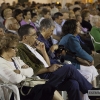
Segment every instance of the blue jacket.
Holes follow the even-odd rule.
[[[78,39],[77,40],[77,36],[76,38],[75,36],[71,34],[68,34],[66,35],[61,39],[59,43],[60,45],[64,45],[66,49],[70,49],[69,50],[76,53],[76,57],[77,56],[84,59],[89,61],[92,62],[93,60],[92,56],[87,53],[87,52],[83,50]],[[67,59],[71,61],[76,67],[78,70],[80,68],[80,64],[76,61],[75,62],[75,58],[74,60],[73,57],[66,55],[65,59]]]

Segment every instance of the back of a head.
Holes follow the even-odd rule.
[[[62,28],[63,35],[70,34],[75,34],[76,29],[77,25],[77,21],[74,19],[70,19],[68,20],[64,23],[64,24]]]
[[[79,1],[75,1],[74,4],[74,5],[79,4],[81,3]]]
[[[24,35],[28,35],[29,34],[29,30],[32,29],[34,29],[33,26],[32,26],[28,24],[22,26],[18,29],[18,33],[19,35],[21,40],[22,40]]]

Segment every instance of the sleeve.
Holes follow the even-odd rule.
[[[87,52],[83,50],[81,46],[79,41],[78,41],[76,37],[73,37],[69,38],[68,42],[70,50],[73,52],[75,52],[78,57],[82,58],[91,62],[92,60],[93,62],[93,60],[92,56],[87,53]]]
[[[13,70],[9,68],[9,66],[5,64],[1,64],[0,67],[1,65],[0,70],[0,76],[2,77],[0,77],[2,81],[7,82],[7,81],[15,84],[19,83],[26,78],[24,75],[20,74],[16,74]]]
[[[25,52],[22,48],[19,47],[18,49],[17,56],[21,56],[20,57],[23,61],[23,62],[29,66],[33,69],[35,74],[42,68],[45,68],[39,63],[41,62],[36,63],[37,61],[37,59],[34,59],[34,58],[31,52],[29,51],[28,53],[27,49]]]
[[[33,69],[30,67],[25,69],[21,68],[20,70],[22,75],[23,75],[27,77],[31,77],[33,74]],[[21,57],[18,57],[19,63],[20,61],[21,66],[26,65],[20,58]],[[27,66],[28,66],[28,65],[27,64]]]
[[[29,67],[30,68],[23,69],[21,68],[20,70],[22,75],[26,76],[27,77],[31,77],[33,74],[33,69]]]

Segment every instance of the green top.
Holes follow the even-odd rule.
[[[96,42],[100,42],[100,28],[98,28],[94,26],[93,26],[90,32],[90,33],[94,38]],[[95,43],[93,42],[94,47],[96,51],[99,50],[100,50],[100,44]]]
[[[40,69],[44,68],[44,66],[42,62],[37,58],[36,57],[27,47],[25,44],[21,43],[19,43],[18,48],[17,56],[21,56],[20,57],[24,62],[25,63],[32,68],[33,68],[35,75]],[[39,50],[38,52],[40,53]]]

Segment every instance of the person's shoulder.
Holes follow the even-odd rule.
[[[25,44],[21,42],[19,43],[18,43],[17,47],[20,48],[25,47]]]

